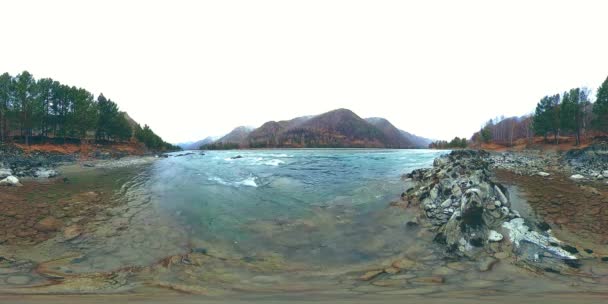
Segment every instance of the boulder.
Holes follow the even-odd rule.
[[[572,179],[575,180],[580,180],[586,178],[582,175],[578,174],[575,174],[569,177]]]
[[[542,177],[546,177],[551,175],[550,174],[546,172],[541,172],[543,171],[539,172],[538,171],[537,175]]]
[[[0,180],[0,185],[7,186],[22,186],[22,185],[19,181],[19,179],[12,175]]]
[[[602,174],[604,178],[608,178],[608,170],[604,170],[603,172],[602,170]]]
[[[577,268],[580,264],[576,255],[565,250],[561,247],[565,247],[561,241],[552,236],[551,231],[539,232],[535,231],[526,225],[523,218],[516,218],[502,224],[503,228],[508,232],[508,237],[514,247],[514,250],[520,262],[545,270],[550,269],[558,272],[566,268],[571,267]]]

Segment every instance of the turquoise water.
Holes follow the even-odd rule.
[[[371,219],[380,211],[386,209],[390,200],[396,200],[405,189],[401,176],[416,168],[430,167],[434,158],[446,151],[426,150],[380,150],[350,149],[322,150],[310,149],[306,150],[270,150],[224,151],[195,152],[191,155],[176,157],[176,152],[168,158],[157,161],[146,173],[146,182],[141,185],[157,207],[182,219],[191,229],[194,236],[206,241],[225,242],[244,255],[269,250],[297,260],[307,259],[313,256],[324,261],[332,262],[331,256],[341,255],[340,261],[359,260],[373,257],[359,250],[352,250],[355,244],[379,231],[381,223],[372,223]],[[390,237],[389,233],[384,233],[384,237]]]

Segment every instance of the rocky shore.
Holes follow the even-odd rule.
[[[55,177],[59,175],[57,168],[61,166],[66,166],[78,164],[83,167],[94,167],[113,168],[142,163],[149,162],[151,157],[168,157],[164,154],[158,154],[153,152],[131,151],[117,149],[110,146],[104,146],[96,148],[92,150],[86,149],[82,151],[70,152],[49,152],[36,150],[27,152],[15,145],[11,144],[0,144],[0,186],[22,186],[20,179],[47,179]]]
[[[575,149],[562,153],[551,151],[542,151],[528,150],[517,152],[490,153],[489,159],[490,164],[493,169],[504,169],[520,175],[524,175],[531,176],[536,175],[545,177],[549,176],[552,172],[569,176],[572,180],[598,181],[608,184],[608,142],[598,142],[581,149]]]
[[[579,257],[571,250],[572,246],[564,243],[553,236],[550,230],[543,230],[534,219],[524,218],[512,206],[507,188],[499,183],[493,178],[490,166],[491,160],[490,154],[484,151],[456,150],[445,156],[436,159],[432,168],[415,170],[407,176],[417,184],[406,192],[404,198],[411,205],[419,206],[422,212],[421,221],[436,233],[435,240],[446,246],[446,250],[456,255],[484,261],[491,263],[501,256],[514,255],[518,262],[528,267],[544,271],[559,272],[569,271],[580,266]]]

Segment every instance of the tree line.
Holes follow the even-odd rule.
[[[463,137],[464,138],[455,137],[450,141],[440,140],[432,142],[429,146],[430,149],[451,149],[466,148],[468,144],[468,143],[467,139]]]
[[[140,125],[129,119],[126,113],[120,111],[118,105],[113,101],[101,94],[95,98],[93,94],[82,88],[66,85],[50,78],[35,79],[29,72],[25,71],[13,77],[8,73],[0,74],[0,142],[7,142],[20,141],[29,145],[33,137],[42,142],[82,142],[93,139],[97,142],[123,142],[135,139],[145,144],[149,149],[160,150],[171,150],[177,148],[165,142],[146,125],[142,129]]]
[[[533,114],[521,117],[499,118],[488,121],[479,131],[473,135],[472,141],[478,143],[495,143],[510,146],[514,144],[515,140],[525,138],[531,142],[534,136],[540,136],[544,137],[545,142],[549,142],[549,136],[554,144],[559,144],[559,138],[563,135],[569,135],[574,137],[576,146],[581,143],[582,138],[593,132],[608,133],[608,77],[600,86],[595,95],[595,101],[592,101],[593,94],[589,88],[573,88],[562,93],[544,96],[538,103]]]

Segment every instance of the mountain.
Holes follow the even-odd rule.
[[[402,132],[393,125],[387,120],[383,118],[377,117],[370,118],[365,118],[366,121],[382,131],[387,141],[388,147],[395,148],[413,148],[417,145],[411,141],[410,138],[405,137]]]
[[[245,140],[249,134],[250,133],[254,130],[254,128],[243,126],[239,126],[231,131],[231,132],[225,135],[213,143],[230,144],[239,144],[239,145],[245,142]]]
[[[416,148],[428,148],[429,146],[433,141],[434,140],[418,136],[402,130],[399,130],[404,138],[408,139],[408,141],[412,143]]]
[[[193,150],[200,149],[201,146],[205,145],[210,144],[220,138],[216,136],[209,136],[201,140],[193,142],[188,142],[176,144],[180,147],[185,150]]]
[[[393,147],[395,148],[407,146],[398,140],[402,139],[397,132],[398,139],[388,137],[378,128],[347,109],[339,109],[319,115],[300,117],[288,121],[268,122],[250,133],[247,139],[249,146],[254,148],[273,147],[289,147],[293,148],[312,147],[365,147],[372,148]]]
[[[207,149],[261,148],[420,148],[429,146],[425,139],[411,134],[398,129],[386,119],[377,117],[364,119],[348,109],[339,109],[314,116],[304,116],[282,121],[270,121],[255,129],[239,127],[218,140],[206,146]]]

